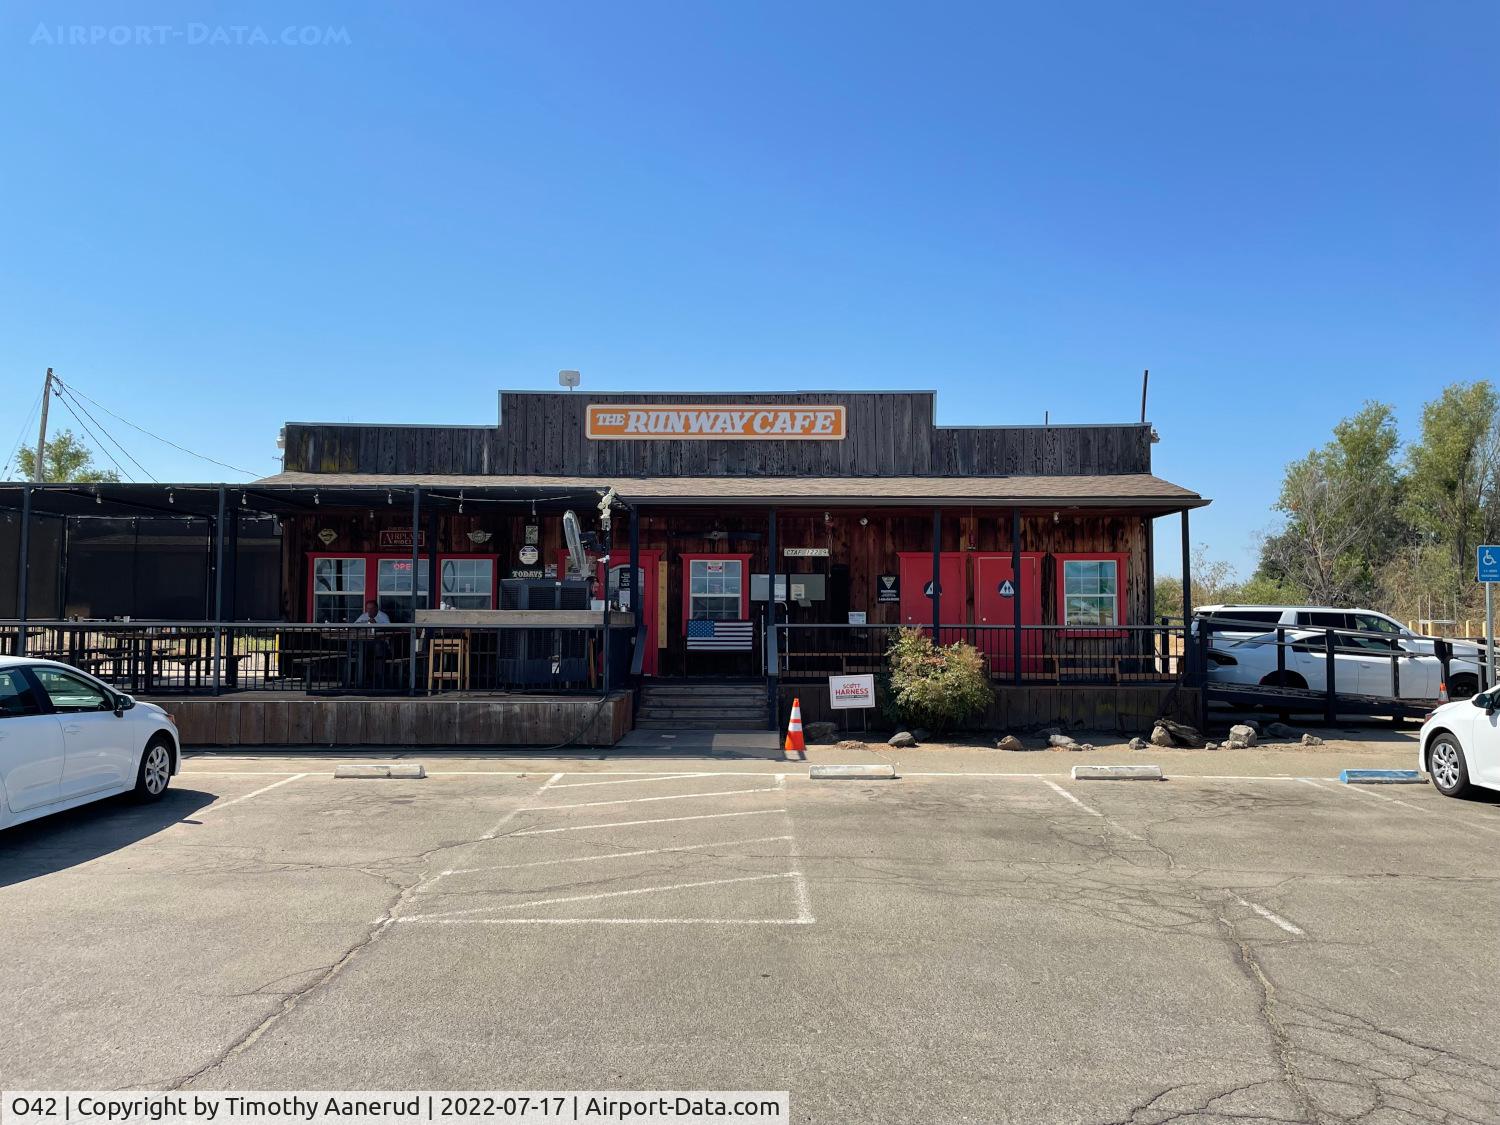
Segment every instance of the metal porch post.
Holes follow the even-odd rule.
[[[766,636],[764,645],[767,682],[767,708],[770,730],[779,730],[779,662],[777,628],[777,604],[775,596],[778,551],[777,536],[777,511],[773,506],[769,509],[768,526],[768,583]]]
[[[1191,549],[1189,509],[1184,508],[1181,513],[1181,543],[1184,652],[1187,662],[1187,684],[1199,684],[1198,674],[1201,663],[1196,652],[1192,627]]]
[[[412,620],[409,627],[408,694],[415,697],[417,689],[417,657],[418,635],[415,625],[415,614],[417,605],[419,553],[419,541],[421,506],[421,493],[420,486],[413,486],[412,497],[411,540],[411,594]]]
[[[19,536],[19,553],[17,569],[17,617],[20,623],[17,630],[16,655],[25,655],[28,613],[29,579],[29,543],[33,484],[27,482],[23,487],[22,519]]]
[[[934,644],[942,644],[940,629],[940,603],[941,599],[940,578],[941,546],[941,508],[933,508],[932,575],[931,579],[932,601],[933,631]]]
[[[1013,679],[1016,686],[1020,686],[1022,682],[1022,655],[1023,651],[1021,606],[1022,600],[1021,565],[1021,520],[1019,508],[1012,506],[1011,513],[1012,534],[1013,636]]]
[[[612,561],[612,550],[613,524],[611,519],[604,533],[603,549],[604,565],[604,580],[601,592],[603,609],[602,616],[601,667],[601,686],[603,696],[607,698],[611,688],[610,677],[611,652],[610,605],[608,594],[608,575]]]
[[[221,666],[224,656],[223,605],[224,528],[226,517],[226,489],[221,484],[217,493],[217,512],[214,524],[214,612],[215,626],[213,638],[213,675],[212,692],[216,697],[221,691]]]

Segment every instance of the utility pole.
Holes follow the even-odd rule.
[[[53,369],[48,368],[46,374],[40,412],[40,425],[35,457],[33,480],[38,483],[45,482],[45,469],[44,458],[49,406],[53,379]]]

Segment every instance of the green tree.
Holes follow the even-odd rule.
[[[1472,592],[1472,571],[1476,546],[1500,537],[1500,397],[1490,382],[1451,385],[1424,408],[1419,439],[1408,451],[1405,515],[1418,532],[1421,545],[1438,547],[1447,560],[1446,573],[1429,575],[1444,588],[1430,592],[1445,600],[1463,602]]]
[[[115,482],[120,479],[116,471],[95,467],[91,450],[80,442],[69,429],[59,431],[46,443],[44,451],[45,481],[50,482]],[[30,480],[35,479],[35,451],[24,447],[20,451],[18,464],[23,479]]]
[[[1283,528],[1265,538],[1256,579],[1275,588],[1298,591],[1309,601],[1328,604],[1371,603],[1377,596],[1380,570],[1410,538],[1410,529],[1401,516],[1403,484],[1398,461],[1399,441],[1392,407],[1372,401],[1335,427],[1333,441],[1288,466],[1276,508],[1286,516]]]

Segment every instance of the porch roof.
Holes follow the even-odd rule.
[[[415,486],[442,491],[465,489],[471,496],[494,488],[595,494],[612,485],[625,504],[687,505],[708,504],[815,506],[836,503],[863,506],[926,506],[958,503],[968,506],[1078,507],[1128,509],[1159,514],[1204,506],[1210,502],[1192,491],[1149,474],[986,477],[784,477],[754,476],[714,477],[604,477],[515,476],[395,475],[285,472],[257,483],[262,486],[394,488]]]

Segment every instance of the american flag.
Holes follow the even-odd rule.
[[[752,646],[752,622],[747,620],[728,620],[692,619],[688,621],[687,644],[688,651],[749,651]]]

